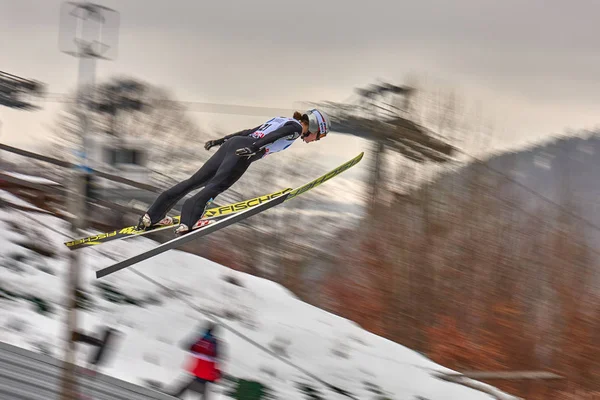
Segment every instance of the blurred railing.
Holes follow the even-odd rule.
[[[69,162],[42,155],[28,151],[3,144],[0,144],[0,150],[8,151],[9,152],[38,160],[43,161],[59,166],[67,168],[75,168],[76,166]],[[153,192],[160,192],[161,189],[152,185],[141,183],[116,175],[92,169],[93,174],[98,177],[121,183],[141,189],[147,190]]]
[[[0,342],[0,399],[41,400],[51,400],[59,398],[60,382],[63,372],[63,362],[54,358]],[[81,369],[77,377],[80,390],[80,399],[87,398],[97,400],[147,400],[151,399],[164,400],[169,400],[174,397],[98,373],[94,374],[83,373],[86,369]]]

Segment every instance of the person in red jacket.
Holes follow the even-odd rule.
[[[188,349],[191,354],[186,370],[194,377],[187,382],[176,392],[172,396],[179,398],[188,390],[202,394],[202,400],[208,400],[208,383],[216,383],[221,377],[221,372],[219,368],[219,355],[220,345],[214,334],[216,326],[214,323],[210,322],[204,333],[194,341]]]

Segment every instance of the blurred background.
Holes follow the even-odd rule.
[[[152,297],[157,285],[134,286],[131,271],[99,284],[91,272],[172,237],[170,231],[154,233],[151,239],[123,241],[72,254],[61,242],[134,224],[161,191],[190,176],[214,153],[203,149],[204,142],[259,125],[272,117],[318,107],[330,114],[334,131],[316,144],[297,143],[285,152],[253,164],[246,175],[215,200],[219,206],[305,183],[364,151],[362,163],[294,201],[179,248],[225,267],[229,277],[252,275],[279,284],[300,301],[351,321],[366,331],[413,350],[440,365],[471,376],[515,396],[530,399],[590,399],[600,395],[600,314],[599,231],[600,91],[596,2],[433,0],[410,2],[376,0],[368,3],[341,1],[285,3],[268,0],[233,2],[102,0],[100,4],[31,0],[0,0],[0,185],[0,341],[72,362],[81,359],[70,332],[83,330],[96,333],[95,350],[105,348],[108,328],[126,332],[131,307],[149,308],[172,298],[171,289],[193,302],[206,293],[179,277],[178,265],[169,272],[155,266],[143,272],[169,289]],[[211,311],[252,331],[262,312],[259,305],[249,311],[241,300],[230,308]],[[194,330],[198,319],[187,314],[179,323],[179,333]],[[146,386],[157,388],[163,372],[148,372]],[[144,321],[158,325],[167,309],[158,310]],[[116,374],[126,380],[142,379],[124,372],[125,360]],[[213,306],[232,294],[214,294]],[[193,280],[208,282],[197,267]],[[150,365],[162,365],[141,349]],[[183,199],[171,212],[178,216]]]

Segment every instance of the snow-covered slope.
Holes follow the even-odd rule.
[[[237,330],[327,382],[349,391],[357,398],[373,400],[394,399],[458,399],[465,400],[492,399],[489,395],[432,377],[432,371],[450,371],[409,349],[365,331],[354,323],[299,301],[292,293],[275,283],[235,271],[197,256],[177,251],[170,251],[133,267],[175,291],[200,309],[210,310]],[[202,326],[207,317],[128,269],[97,281],[92,272],[113,262],[153,246],[154,242],[145,237],[81,250],[83,287],[91,301],[86,310],[82,310],[80,324],[88,332],[108,323],[122,332],[113,357],[103,372],[128,381],[143,384],[149,380],[160,382],[172,388],[183,376],[187,354],[179,345]],[[62,356],[64,329],[65,275],[68,270],[68,251],[62,242],[68,239],[68,226],[66,222],[47,215],[26,213],[6,208],[0,210],[0,298],[0,335],[1,341],[58,356]],[[304,383],[318,390],[325,399],[345,399],[317,383],[297,370],[255,347],[235,334],[223,329],[218,333],[226,345],[225,373],[234,377],[259,381],[268,386],[276,399],[308,399],[298,384]],[[234,277],[241,286],[229,283],[225,277]],[[222,393],[212,398],[228,398]],[[80,358],[86,354],[81,346]]]

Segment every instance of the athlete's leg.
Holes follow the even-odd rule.
[[[224,159],[227,152],[227,147],[225,143],[196,173],[189,178],[173,186],[160,194],[146,213],[150,219],[150,224],[154,224],[160,221],[175,204],[189,192],[205,185],[207,181],[214,177]]]
[[[221,193],[226,190],[236,182],[245,172],[251,163],[247,158],[238,156],[234,154],[235,149],[232,149],[226,156],[212,179],[206,183],[205,187],[185,202],[182,209],[181,224],[186,225],[188,229],[192,229],[193,225],[201,218],[208,200],[216,198]]]

